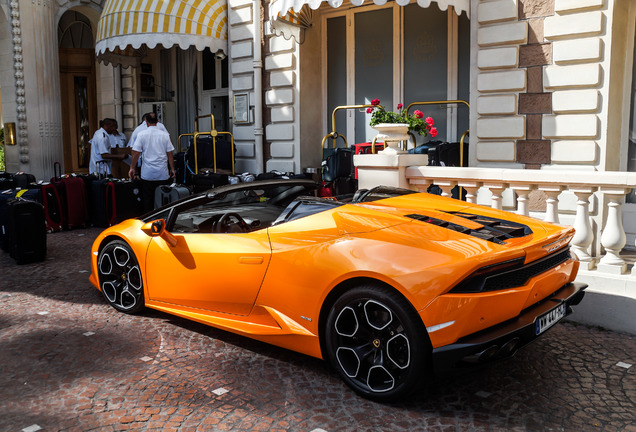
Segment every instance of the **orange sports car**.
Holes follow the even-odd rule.
[[[368,398],[379,401],[395,400],[415,390],[432,369],[466,362],[473,363],[512,355],[517,349],[535,339],[569,313],[583,298],[585,285],[574,283],[579,264],[569,248],[574,229],[453,199],[389,187],[358,191],[351,199],[342,201],[315,197],[316,184],[308,179],[262,181],[225,186],[179,200],[138,219],[127,220],[102,232],[93,244],[91,282],[102,292],[107,302],[120,312],[135,313],[149,307],[330,361],[350,388]]]

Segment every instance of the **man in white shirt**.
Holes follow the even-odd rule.
[[[136,167],[140,156],[142,156],[141,172],[142,188],[142,194],[145,211],[151,211],[154,206],[154,195],[156,187],[166,184],[169,184],[175,175],[173,153],[174,147],[171,142],[168,132],[160,130],[157,126],[157,117],[153,112],[146,116],[147,129],[139,132],[132,148],[132,161],[129,176],[132,180],[136,175]]]
[[[112,119],[107,118],[102,121],[102,127],[96,131],[93,137],[90,141],[91,145],[91,153],[89,165],[89,173],[94,174],[100,174],[111,175],[111,169],[110,165],[112,160],[123,160],[124,155],[115,155],[111,154],[111,146],[109,136],[111,134],[116,130],[116,122]],[[107,163],[99,163],[104,161]]]
[[[147,129],[148,127],[146,120],[148,116],[153,115],[156,117],[156,113],[147,113],[143,114],[141,123],[135,128],[132,134],[128,143],[128,147],[133,147],[135,141],[136,141],[138,134],[142,131]],[[157,121],[156,127],[164,132],[168,131],[162,123]]]

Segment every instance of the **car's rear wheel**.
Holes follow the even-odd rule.
[[[129,313],[136,313],[144,309],[143,281],[139,264],[134,253],[128,244],[120,240],[113,240],[100,251],[97,261],[99,282],[102,293],[109,304],[119,311]]]
[[[430,345],[421,320],[411,305],[399,294],[386,288],[378,286],[361,286],[348,291],[338,298],[328,314],[325,331],[325,341],[326,355],[333,366],[339,373],[348,386],[364,397],[381,402],[386,402],[402,398],[416,389],[428,372],[428,362],[431,354]]]

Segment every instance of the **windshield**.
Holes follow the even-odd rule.
[[[301,196],[313,195],[316,185],[310,181],[291,181],[287,184],[280,181],[270,181],[215,189],[205,194],[184,201],[169,210],[161,210],[153,216],[164,215],[167,222],[167,229],[172,232],[183,233],[214,233],[247,232],[265,228],[273,224],[290,203]]]

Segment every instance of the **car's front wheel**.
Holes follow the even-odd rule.
[[[430,346],[425,329],[418,315],[409,303],[398,293],[380,286],[361,286],[348,291],[337,300],[328,314],[324,336],[325,340],[326,357],[348,385],[359,394],[367,398],[382,402],[386,402],[402,398],[416,389],[427,374]]]
[[[98,274],[101,291],[110,305],[119,311],[129,313],[136,313],[144,309],[143,281],[139,264],[134,253],[128,244],[120,240],[113,240],[100,251],[98,258]]]

